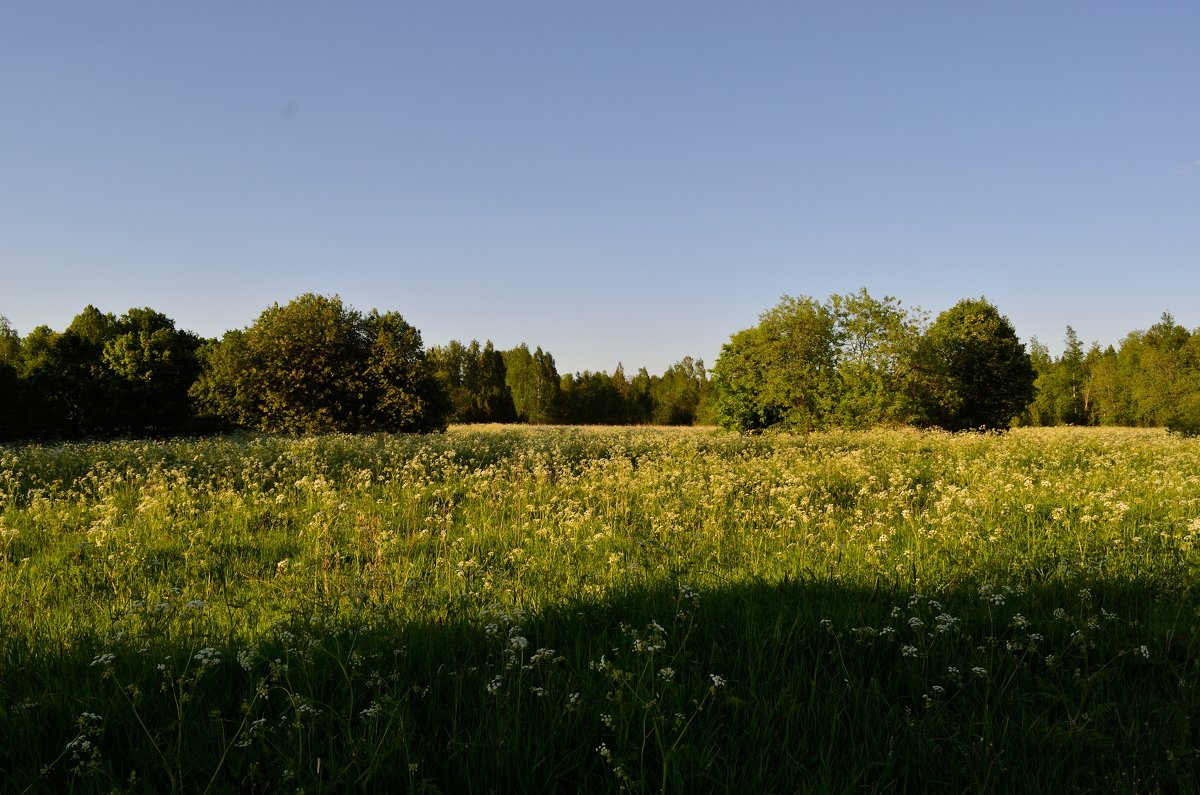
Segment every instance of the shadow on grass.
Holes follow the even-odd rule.
[[[5,791],[337,792],[350,790],[446,792],[873,792],[1192,791],[1200,744],[1191,716],[1200,713],[1196,594],[1157,594],[1135,584],[1017,589],[986,586],[925,596],[891,588],[863,589],[832,583],[785,581],[694,592],[687,585],[633,590],[598,603],[575,603],[523,615],[492,608],[459,610],[461,618],[433,624],[400,621],[372,605],[327,607],[295,618],[252,646],[202,636],[168,644],[143,635],[83,640],[68,648],[36,648],[8,638],[0,659],[0,777]]]

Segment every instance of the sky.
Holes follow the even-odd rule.
[[[823,298],[864,289],[937,314],[964,298],[987,296],[1026,340],[1035,336],[1057,353],[1069,323],[1085,343],[1113,344],[1168,312],[1191,330],[1200,320],[1200,2],[1033,2],[630,2],[210,0],[190,3],[46,0],[0,4],[0,311],[22,335],[41,323],[62,330],[88,303],[115,314],[148,305],[207,338],[250,325],[266,307],[311,292],[338,296],[359,310],[399,311],[431,345],[476,338],[507,349],[523,342],[551,351],[561,372],[645,368],[658,373],[687,354],[713,364],[723,343],[787,295]]]

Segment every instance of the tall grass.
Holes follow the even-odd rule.
[[[467,428],[432,437],[254,437],[0,449],[0,789],[7,791],[149,792],[518,791],[744,792],[1189,791],[1197,789],[1200,625],[1200,445],[1153,430],[1028,430],[989,436],[887,431],[746,438],[709,431]]]

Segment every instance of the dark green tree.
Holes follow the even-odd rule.
[[[306,294],[283,306],[276,304],[264,311],[253,325],[243,330],[228,332],[219,344],[210,345],[202,352],[206,369],[191,391],[202,411],[236,425],[269,432],[301,433],[381,431],[418,432],[443,429],[449,405],[425,357],[420,333],[395,312],[363,314],[342,304],[341,298]]]
[[[653,401],[653,423],[663,425],[692,425],[696,420],[702,400],[708,389],[708,378],[702,361],[687,356],[670,367],[651,387],[651,394]]]
[[[178,330],[170,318],[149,308],[133,308],[117,320],[101,351],[101,360],[115,379],[114,391],[118,399],[113,414],[116,427],[136,433],[152,432],[177,433],[189,425],[191,417],[190,387],[201,371],[197,351],[202,341],[194,333]]]
[[[504,362],[506,370],[506,380],[514,405],[519,420],[532,424],[554,423],[560,420],[559,410],[561,385],[553,357],[539,347],[532,354],[527,345],[523,343],[517,347],[504,353]]]
[[[966,299],[939,315],[916,348],[913,366],[919,377],[913,382],[924,389],[924,410],[920,412],[922,422],[951,430],[1008,428],[1015,417],[1021,414],[1034,396],[1035,371],[1029,356],[1006,317],[985,299]]]
[[[8,440],[16,438],[20,435],[25,410],[23,390],[19,377],[21,339],[6,317],[0,314],[0,440]]]
[[[606,372],[596,372],[586,371],[572,375],[564,375],[560,380],[561,419],[565,422],[577,424],[620,425],[629,422],[628,385],[624,379],[623,368],[619,365],[615,375],[610,375]]]
[[[112,434],[118,427],[120,395],[119,378],[104,365],[102,357],[104,345],[117,334],[116,317],[88,305],[60,335],[45,327],[34,328],[22,346],[22,378],[29,408],[26,418],[31,437],[72,437]]]
[[[1038,427],[1058,425],[1057,364],[1050,353],[1048,347],[1034,337],[1029,342],[1030,359],[1035,371],[1035,396],[1022,415],[1020,424]]]
[[[449,396],[451,407],[449,421],[459,423],[501,423],[514,422],[516,418],[515,408],[507,385],[503,354],[495,350],[490,339],[482,349],[477,341],[473,340],[468,346],[454,340],[444,347],[431,347],[428,356],[436,374]]]
[[[1058,421],[1063,424],[1076,425],[1087,425],[1090,420],[1087,409],[1085,385],[1088,377],[1085,355],[1082,344],[1073,328],[1067,325],[1063,353],[1056,364],[1056,383],[1058,395],[1056,410]]]

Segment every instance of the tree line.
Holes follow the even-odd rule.
[[[697,420],[710,386],[702,363],[687,357],[660,376],[641,371],[629,380],[619,365],[613,374],[586,372],[560,376],[550,353],[524,345],[498,352],[490,342],[424,347],[420,332],[395,312],[360,312],[334,298],[310,294],[267,308],[252,325],[210,340],[181,329],[167,316],[150,308],[132,309],[118,317],[88,305],[63,332],[39,325],[23,338],[0,315],[0,440],[199,434],[241,429],[297,434],[331,432],[424,432],[444,429],[449,422],[593,423],[602,424],[690,424]]]
[[[1200,434],[1200,329],[1188,331],[1167,314],[1148,330],[1129,333],[1117,347],[1084,346],[1068,325],[1064,352],[1056,358],[1034,337],[1026,350],[1007,318],[985,298],[964,300],[934,318],[891,297],[876,299],[863,290],[826,299],[785,296],[753,326],[731,335],[710,373],[701,360],[685,357],[661,374],[585,371],[560,375],[550,352],[523,344],[505,351],[475,340],[425,348],[420,333],[396,312],[360,312],[333,298],[310,294],[265,309],[252,325],[209,340],[177,327],[172,319],[150,308],[135,308],[118,317],[88,305],[62,333],[40,325],[23,338],[0,316],[0,440],[199,434],[241,429],[283,433],[436,431],[450,423],[613,424],[715,424],[741,431],[908,425],[956,430],[1058,424],[1156,426]]]
[[[1115,347],[1093,343],[1086,352],[1075,331],[1067,325],[1063,354],[1053,358],[1046,347],[1035,338],[1030,343],[1031,358],[1036,374],[1036,396],[1017,422],[1032,425],[1108,425],[1142,427],[1165,427],[1190,435],[1200,434],[1200,329],[1188,331],[1167,312],[1150,329],[1131,332]]]

